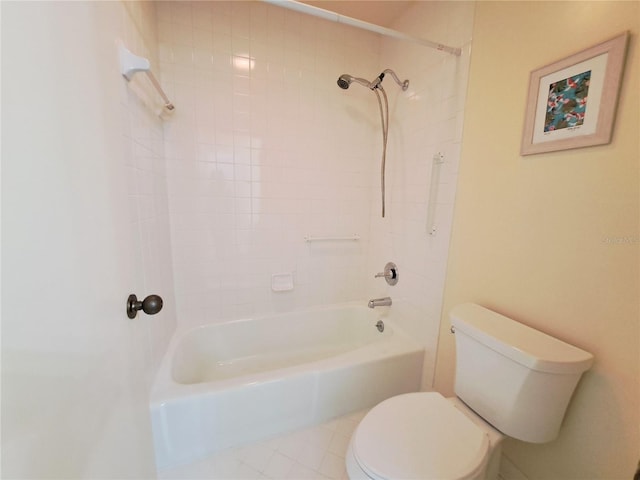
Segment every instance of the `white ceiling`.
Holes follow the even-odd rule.
[[[303,3],[307,4],[347,16],[385,27],[389,27],[395,19],[411,5],[416,2],[412,0],[395,0],[393,1],[385,0],[299,0]]]

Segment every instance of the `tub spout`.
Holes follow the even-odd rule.
[[[370,308],[374,308],[380,306],[391,306],[392,304],[392,299],[389,297],[385,297],[383,298],[373,299],[368,302],[368,307]]]

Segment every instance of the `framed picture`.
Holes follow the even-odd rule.
[[[628,31],[621,35],[531,72],[521,148],[521,155],[527,155],[610,143],[628,36]]]

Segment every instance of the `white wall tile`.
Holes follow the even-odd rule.
[[[401,273],[399,285],[391,287],[372,279],[367,280],[368,291],[380,295],[390,295],[394,300],[394,313],[415,338],[420,338],[427,349],[424,369],[423,388],[431,387],[440,318],[440,313],[460,153],[459,143],[464,109],[459,97],[467,78],[469,57],[467,48],[462,57],[457,58],[446,54],[385,39],[382,43],[381,68],[391,67],[403,78],[410,77],[409,97],[390,95],[396,105],[390,124],[387,179],[391,218],[378,220],[377,175],[372,176],[373,199],[371,244],[367,262],[368,275],[380,271],[387,261],[395,261]],[[396,21],[395,28],[434,41],[453,42],[453,46],[461,47],[460,39],[470,39],[474,6],[469,2],[442,3],[436,4],[418,3]],[[438,229],[436,236],[428,235],[426,227],[432,159],[438,151],[446,158],[439,177],[435,219]],[[457,30],[452,34],[446,30],[449,23]],[[423,61],[414,61],[419,56]]]
[[[469,49],[459,58],[402,42],[255,2],[194,2],[168,8],[164,2],[158,16],[164,78],[169,79],[168,91],[175,92],[178,113],[165,126],[166,158],[215,164],[215,170],[187,168],[183,163],[168,162],[169,209],[171,216],[179,320],[183,325],[290,309],[389,294],[399,301],[396,310],[407,317],[403,323],[430,348],[424,386],[430,386],[439,320],[439,313],[458,168]],[[381,136],[377,104],[367,89],[339,90],[334,82],[342,72],[370,78],[385,68],[393,68],[402,78],[409,77],[412,85],[407,93],[398,92],[391,82],[388,88],[391,118],[387,163],[388,218],[380,219],[379,174]],[[397,29],[438,41],[469,41],[473,14],[473,4],[464,3],[415,6],[397,21]],[[426,219],[432,156],[441,151],[446,159],[441,171],[436,213],[439,230],[435,238],[427,234]],[[322,247],[302,242],[303,235],[349,235],[357,232],[362,238],[358,245]],[[283,267],[295,271],[295,290],[284,295],[269,291],[270,274]],[[371,277],[391,259],[406,273],[394,290]],[[220,266],[235,273],[231,282],[216,282]],[[217,213],[205,221],[198,212]],[[192,237],[211,239],[204,242],[189,242]]]
[[[376,72],[379,40],[374,36],[270,6],[251,2],[197,2],[169,8],[163,4],[160,25],[166,72],[181,115],[175,115],[165,131],[167,157],[216,165],[214,174],[203,168],[190,172],[183,164],[169,163],[169,184],[176,277],[182,285],[177,291],[179,308],[198,310],[192,302],[218,306],[219,318],[206,318],[211,322],[250,313],[266,313],[311,305],[319,301],[331,303],[363,297],[361,291],[350,286],[362,270],[366,248],[349,253],[357,258],[347,279],[337,283],[329,278],[333,258],[344,260],[341,247],[312,265],[308,260],[316,253],[305,245],[302,237],[311,230],[318,235],[359,233],[366,239],[367,221],[357,226],[363,230],[354,233],[351,219],[369,218],[368,182],[361,181],[375,165],[353,166],[353,157],[347,157],[335,146],[338,135],[342,144],[348,144],[350,135],[360,143],[347,149],[362,154],[370,149],[371,126],[355,122],[346,133],[333,125],[354,114],[363,117],[372,112],[371,98],[355,90],[358,101],[352,101],[334,83],[342,69],[336,65],[336,51],[342,58],[344,47],[321,45],[321,56],[315,49],[316,36],[333,41],[349,36],[349,55],[355,58],[365,42],[368,58],[365,72]],[[224,286],[209,282],[201,299],[183,297],[201,278],[179,273],[191,271],[217,273],[217,260],[231,271],[238,271],[240,264],[244,281]],[[296,278],[323,292],[315,296],[301,283],[288,295],[271,295],[269,286],[270,276],[277,264],[296,270]],[[202,211],[201,196],[218,205],[209,210],[222,213],[205,226],[198,215],[189,215],[189,209]],[[210,58],[213,76],[197,79],[185,68],[208,69]],[[206,243],[188,242],[188,238],[214,235],[214,254]],[[201,264],[205,255],[216,259],[211,265]],[[361,188],[355,193],[349,187],[359,181]],[[172,70],[170,61],[184,70]],[[308,68],[307,76],[301,76],[301,68]],[[307,48],[299,46],[301,36]]]

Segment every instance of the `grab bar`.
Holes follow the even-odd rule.
[[[437,232],[437,226],[435,222],[436,205],[438,193],[439,180],[441,167],[445,160],[444,154],[438,152],[433,157],[428,199],[427,220],[426,224],[428,235],[435,236]]]
[[[308,235],[304,237],[305,242],[328,241],[356,241],[360,240],[360,236],[357,234],[349,236],[324,236],[320,237]]]

